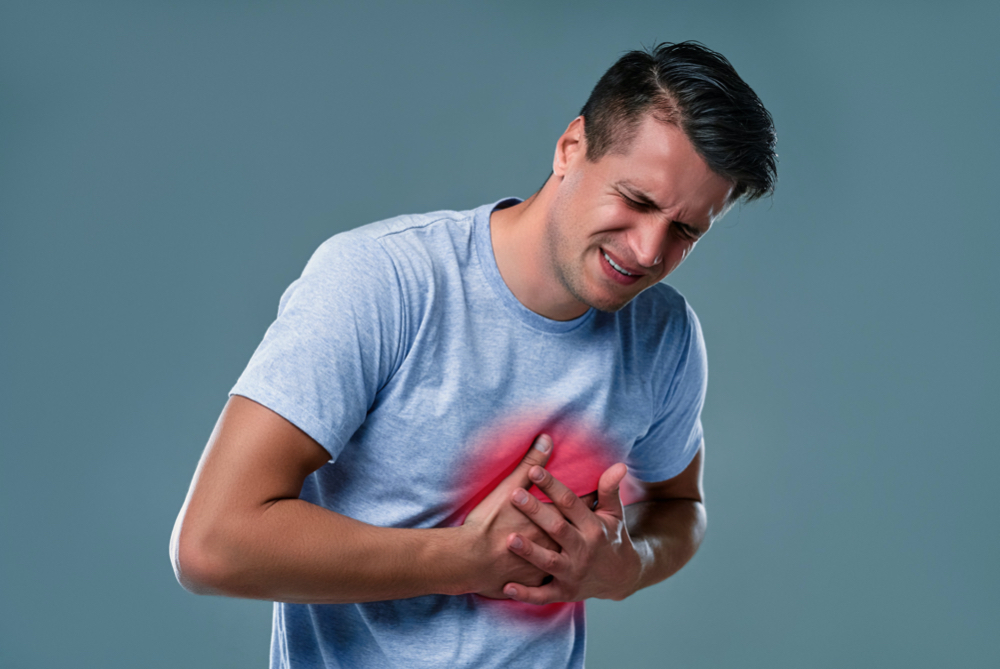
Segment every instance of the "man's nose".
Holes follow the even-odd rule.
[[[653,267],[662,261],[669,232],[669,224],[661,220],[648,220],[640,223],[632,232],[632,250],[638,263],[645,268]]]

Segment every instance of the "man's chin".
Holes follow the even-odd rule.
[[[588,306],[602,312],[613,313],[622,309],[630,302],[634,299],[635,295],[626,298],[618,297],[591,297],[587,299],[579,300]]]
[[[614,313],[624,308],[642,292],[649,288],[653,284],[645,285],[644,282],[631,287],[629,294],[624,295],[617,291],[608,291],[608,293],[596,295],[592,295],[590,300],[585,302],[589,306],[603,312]]]
[[[602,312],[611,313],[617,312],[623,308],[648,286],[626,296],[616,291],[583,290],[584,286],[580,282],[563,280],[563,285],[573,298],[584,305]],[[592,289],[595,285],[585,286]]]

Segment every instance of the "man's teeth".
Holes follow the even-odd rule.
[[[608,253],[603,253],[605,258],[613,268],[624,275],[629,276],[634,276],[633,274],[627,271],[615,263],[607,254]]]

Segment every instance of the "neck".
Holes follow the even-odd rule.
[[[502,278],[515,297],[529,310],[554,320],[569,320],[581,316],[588,308],[566,292],[554,270],[546,236],[546,227],[555,191],[554,175],[550,177],[542,189],[521,203],[492,213],[490,221],[491,239],[496,262]]]

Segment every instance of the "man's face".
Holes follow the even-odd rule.
[[[570,298],[579,304],[581,314],[588,306],[607,311],[618,310],[647,288],[663,279],[683,261],[702,235],[726,211],[732,183],[711,171],[679,128],[646,116],[625,153],[609,153],[594,163],[585,157],[585,141],[573,141],[574,125],[570,126],[557,148],[554,172],[560,180],[545,232],[551,270]],[[578,135],[582,137],[583,121],[576,119]]]

